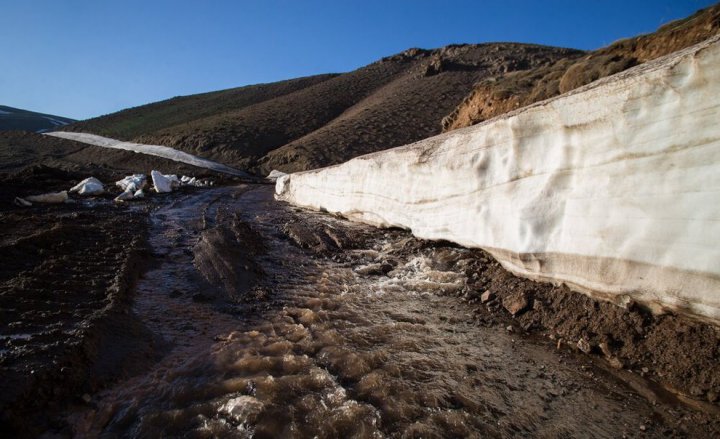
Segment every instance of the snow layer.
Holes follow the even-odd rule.
[[[96,146],[126,150],[152,155],[195,166],[231,175],[238,176],[247,177],[248,174],[240,170],[206,159],[165,146],[142,144],[122,141],[87,133],[57,131],[44,134],[47,135],[71,140]]]
[[[68,201],[68,191],[61,191],[59,192],[55,192],[35,195],[24,197],[24,200],[31,203],[47,203],[51,204],[56,203],[63,203]]]
[[[378,226],[401,226],[422,238],[450,240],[465,246],[487,249],[510,271],[530,278],[566,284],[576,290],[619,303],[637,300],[658,311],[668,308],[720,322],[720,76],[720,43],[716,37],[693,47],[586,86],[578,90],[477,125],[397,148],[354,159],[338,166],[280,177],[276,184],[277,198],[302,206],[325,210]]]

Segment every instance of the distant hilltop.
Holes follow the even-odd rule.
[[[27,131],[39,133],[54,130],[61,127],[77,121],[76,120],[64,117],[34,112],[2,105],[0,105],[0,131]]]

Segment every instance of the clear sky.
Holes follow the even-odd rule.
[[[141,0],[0,0],[0,104],[82,119],[170,97],[320,73],[349,71],[410,47],[434,48],[453,43],[475,43],[499,41],[526,42],[586,49],[599,48],[621,38],[654,31],[659,25],[715,3],[709,0],[495,0],[491,1],[363,0],[247,0],[223,1]]]

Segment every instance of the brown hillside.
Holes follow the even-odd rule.
[[[549,66],[543,66],[537,69],[514,72],[486,79],[478,83],[473,90],[452,113],[443,120],[443,132],[476,124],[507,112],[569,91],[604,77],[617,73],[634,66],[698,43],[718,33],[720,26],[720,4],[700,11],[687,18],[669,23],[661,27],[654,33],[618,41],[609,46],[589,53],[583,57],[563,59]]]
[[[178,128],[193,121],[207,117],[231,112],[311,86],[336,76],[334,73],[300,78],[266,84],[259,84],[193,95],[176,97],[169,99],[123,110],[115,113],[78,122],[62,129],[76,131],[84,131],[119,139],[130,140],[139,136],[178,126]]]
[[[260,171],[267,172],[272,169],[295,171],[315,168],[342,162],[356,156],[413,142],[440,133],[441,129],[439,122],[445,114],[459,102],[467,90],[478,80],[492,75],[537,68],[568,56],[579,56],[582,52],[533,45],[511,44],[488,44],[451,46],[431,51],[417,51],[408,68],[388,83],[346,110],[324,126],[269,153],[261,162]],[[380,61],[379,65],[396,62],[392,59]]]
[[[486,77],[550,65],[561,58],[582,56],[581,51],[523,44],[457,45],[435,50],[411,49],[345,74],[306,78],[300,80],[234,89],[232,96],[225,91],[172,99],[74,124],[63,129],[89,132],[127,140],[168,145],[241,168],[265,173],[272,169],[294,171],[342,162],[357,155],[380,150],[422,139],[440,132],[440,120],[458,104],[476,82]],[[264,93],[259,97],[258,87],[264,87]],[[227,105],[217,105],[219,99]]]

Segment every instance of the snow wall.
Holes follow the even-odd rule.
[[[249,175],[245,172],[214,161],[202,158],[167,146],[142,144],[118,140],[88,133],[57,131],[44,133],[46,135],[75,141],[91,145],[108,148],[119,149],[156,156],[183,163],[231,175],[243,177],[249,177]]]
[[[296,205],[325,210],[373,225],[404,227],[420,238],[446,240],[487,250],[508,270],[531,279],[567,284],[569,288],[620,304],[635,300],[658,312],[666,308],[720,323],[720,41],[716,38],[571,92],[465,129],[454,131],[408,145],[360,157],[336,166],[281,177],[276,184],[276,197]]]

